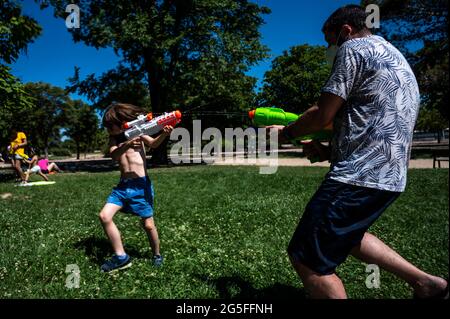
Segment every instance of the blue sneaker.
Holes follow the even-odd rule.
[[[152,257],[154,258],[153,259],[152,261],[154,266],[157,267],[161,267],[163,263],[163,256],[161,255],[156,255]]]
[[[116,255],[113,255],[111,259],[106,261],[101,267],[101,271],[104,272],[110,272],[118,270],[127,268],[131,266],[131,259],[129,255],[128,256],[127,254],[125,258],[120,258]]]

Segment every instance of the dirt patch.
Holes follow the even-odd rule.
[[[2,193],[1,195],[0,193],[0,198],[3,199],[7,199],[12,197],[12,193]]]

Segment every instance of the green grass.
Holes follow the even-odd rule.
[[[54,175],[55,185],[35,187],[13,187],[13,183],[0,183],[0,194],[11,193],[11,197],[0,200],[0,298],[231,298],[238,297],[261,298],[303,298],[303,287],[287,260],[286,247],[307,202],[319,185],[327,170],[322,168],[279,168],[276,175],[259,175],[256,167],[222,167],[199,166],[150,170],[156,193],[156,219],[166,264],[158,270],[150,265],[151,254],[146,237],[137,218],[124,214],[117,214],[116,223],[121,231],[127,251],[134,258],[133,267],[113,275],[99,273],[101,262],[112,252],[97,217],[107,196],[119,177],[118,172],[91,174],[84,173]],[[407,191],[385,213],[370,230],[405,257],[426,271],[441,276],[448,276],[448,169],[436,170],[410,170]],[[351,298],[411,298],[411,291],[402,281],[382,270],[380,289],[366,289],[366,265],[352,258],[337,269]],[[81,280],[79,289],[66,289],[66,267],[70,264],[77,264],[80,269]]]

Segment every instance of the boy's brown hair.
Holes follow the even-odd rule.
[[[124,103],[112,103],[107,109],[104,114],[102,123],[105,128],[112,128],[113,124],[119,127],[121,127],[125,121],[126,122],[136,119],[139,115],[148,113],[143,109],[135,105]]]

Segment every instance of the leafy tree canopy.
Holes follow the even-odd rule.
[[[295,46],[286,51],[280,56],[273,60],[271,70],[267,72],[264,77],[264,83],[262,91],[258,99],[260,105],[269,106],[274,106],[282,108],[286,111],[297,113],[301,113],[317,102],[320,95],[320,91],[330,73],[330,68],[326,62],[325,55],[326,49],[322,46],[312,46],[306,45]]]
[[[17,112],[28,109],[32,106],[33,99],[27,95],[21,82],[11,74],[11,69],[6,65],[15,62],[21,51],[26,50],[28,44],[34,40],[41,32],[41,28],[35,20],[29,17],[22,15],[21,8],[16,1],[5,0],[0,3],[0,147],[6,145],[9,141],[9,137]]]
[[[362,0],[362,6],[371,3],[376,4],[380,7],[381,21],[381,27],[379,33],[401,50],[409,60],[416,74],[423,100],[422,107],[430,111],[434,109],[439,111],[444,118],[449,119],[449,110],[448,106],[449,86],[448,59],[449,55],[448,36],[448,0]]]
[[[111,101],[116,100],[128,101],[127,97],[142,106],[151,106],[152,110],[157,113],[175,108],[191,107],[205,103],[217,103],[230,109],[247,108],[252,97],[255,80],[245,75],[249,67],[267,56],[267,48],[260,43],[259,28],[263,22],[262,14],[270,13],[269,9],[246,0],[157,0],[135,1],[123,0],[113,1],[79,1],[81,15],[80,28],[71,30],[74,40],[83,42],[97,48],[111,47],[123,59],[116,69],[108,71],[100,76],[91,75],[81,81],[77,72],[72,79],[70,90],[86,94],[96,107],[103,108]],[[66,18],[65,6],[72,1],[58,0],[40,1],[43,6],[50,4],[55,8],[55,15]]]

